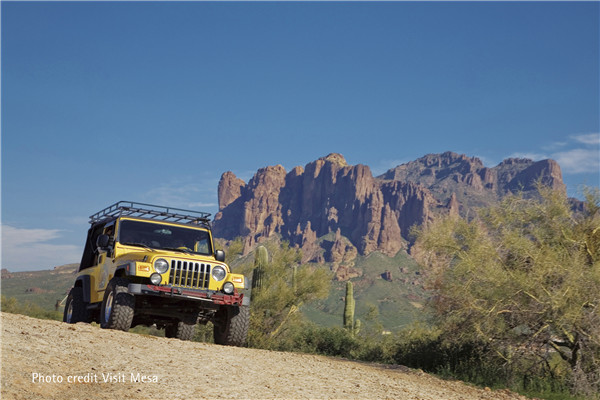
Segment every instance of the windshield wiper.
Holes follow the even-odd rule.
[[[142,247],[150,251],[155,251],[154,249],[142,243],[129,242],[120,243],[123,245],[128,245]]]
[[[181,252],[191,255],[195,253],[190,249],[186,247],[177,247],[179,248],[171,247],[162,247],[162,249],[167,250],[171,250]]]

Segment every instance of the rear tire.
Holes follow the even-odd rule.
[[[168,338],[176,338],[182,340],[190,340],[194,337],[196,324],[188,324],[182,321],[177,321],[179,322],[170,324],[165,327],[165,336]]]
[[[246,343],[250,316],[250,311],[248,306],[223,306],[217,313],[214,323],[214,341],[216,344],[243,347]]]
[[[70,291],[66,301],[63,318],[63,322],[71,323],[72,324],[79,322],[89,322],[89,312],[87,308],[88,303],[84,302],[83,297],[83,291],[82,287],[73,287]]]
[[[102,328],[126,331],[130,329],[133,320],[135,304],[135,300],[134,296],[128,292],[128,280],[114,277],[109,283],[105,291],[101,309],[101,313],[100,324]]]

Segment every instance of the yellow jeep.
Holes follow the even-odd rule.
[[[243,275],[233,274],[224,262],[224,251],[214,249],[208,213],[124,201],[120,201],[92,215],[78,275],[66,301],[63,321],[70,323],[98,321],[102,328],[126,330],[137,325],[155,326],[164,330],[167,337],[189,340],[193,337],[195,324],[214,323],[214,340],[217,344],[241,346],[245,344],[249,320],[249,299],[242,294],[246,281]]]

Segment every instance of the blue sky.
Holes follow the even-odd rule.
[[[318,2],[287,3],[135,2],[1,2],[2,266],[13,271],[43,269],[79,261],[89,215],[119,200],[133,200],[217,212],[217,180],[228,169],[247,181],[260,166],[281,164],[288,170],[333,152],[342,153],[350,164],[368,164],[375,174],[430,153],[452,151],[478,157],[491,168],[507,157],[554,158],[560,163],[570,196],[579,196],[580,185],[599,186],[599,3],[517,2],[380,2],[376,3]]]

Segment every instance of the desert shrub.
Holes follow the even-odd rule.
[[[293,336],[294,331],[302,328],[303,315],[299,312],[301,306],[306,302],[328,296],[331,280],[331,276],[328,270],[310,265],[304,265],[300,263],[302,256],[300,250],[290,247],[287,242],[268,245],[269,260],[261,274],[261,286],[259,290],[254,289],[252,293],[251,314],[248,342],[251,347],[272,349]],[[245,273],[246,277],[251,274]],[[249,266],[246,270],[253,267]]]
[[[354,359],[354,353],[360,346],[359,341],[347,330],[341,327],[336,327],[334,328],[323,328],[316,330],[313,340],[314,346],[317,354]]]
[[[22,303],[18,302],[18,300],[12,297],[8,298],[4,296],[1,296],[0,307],[2,311],[16,314],[19,314],[41,319],[57,320],[61,321],[63,317],[63,313],[59,311],[54,311],[46,310],[39,306],[30,302]]]
[[[519,195],[509,196],[498,205],[483,210],[476,218],[468,219],[452,216],[438,220],[422,228],[412,251],[423,266],[432,295],[431,310],[437,318],[436,323],[445,335],[429,344],[441,352],[442,363],[449,372],[461,377],[478,365],[481,373],[466,379],[498,380],[514,387],[531,387],[546,385],[545,381],[567,382],[573,393],[593,397],[600,393],[600,205],[598,192],[588,193],[585,210],[574,214],[565,195],[539,186],[540,198],[525,198]]]

